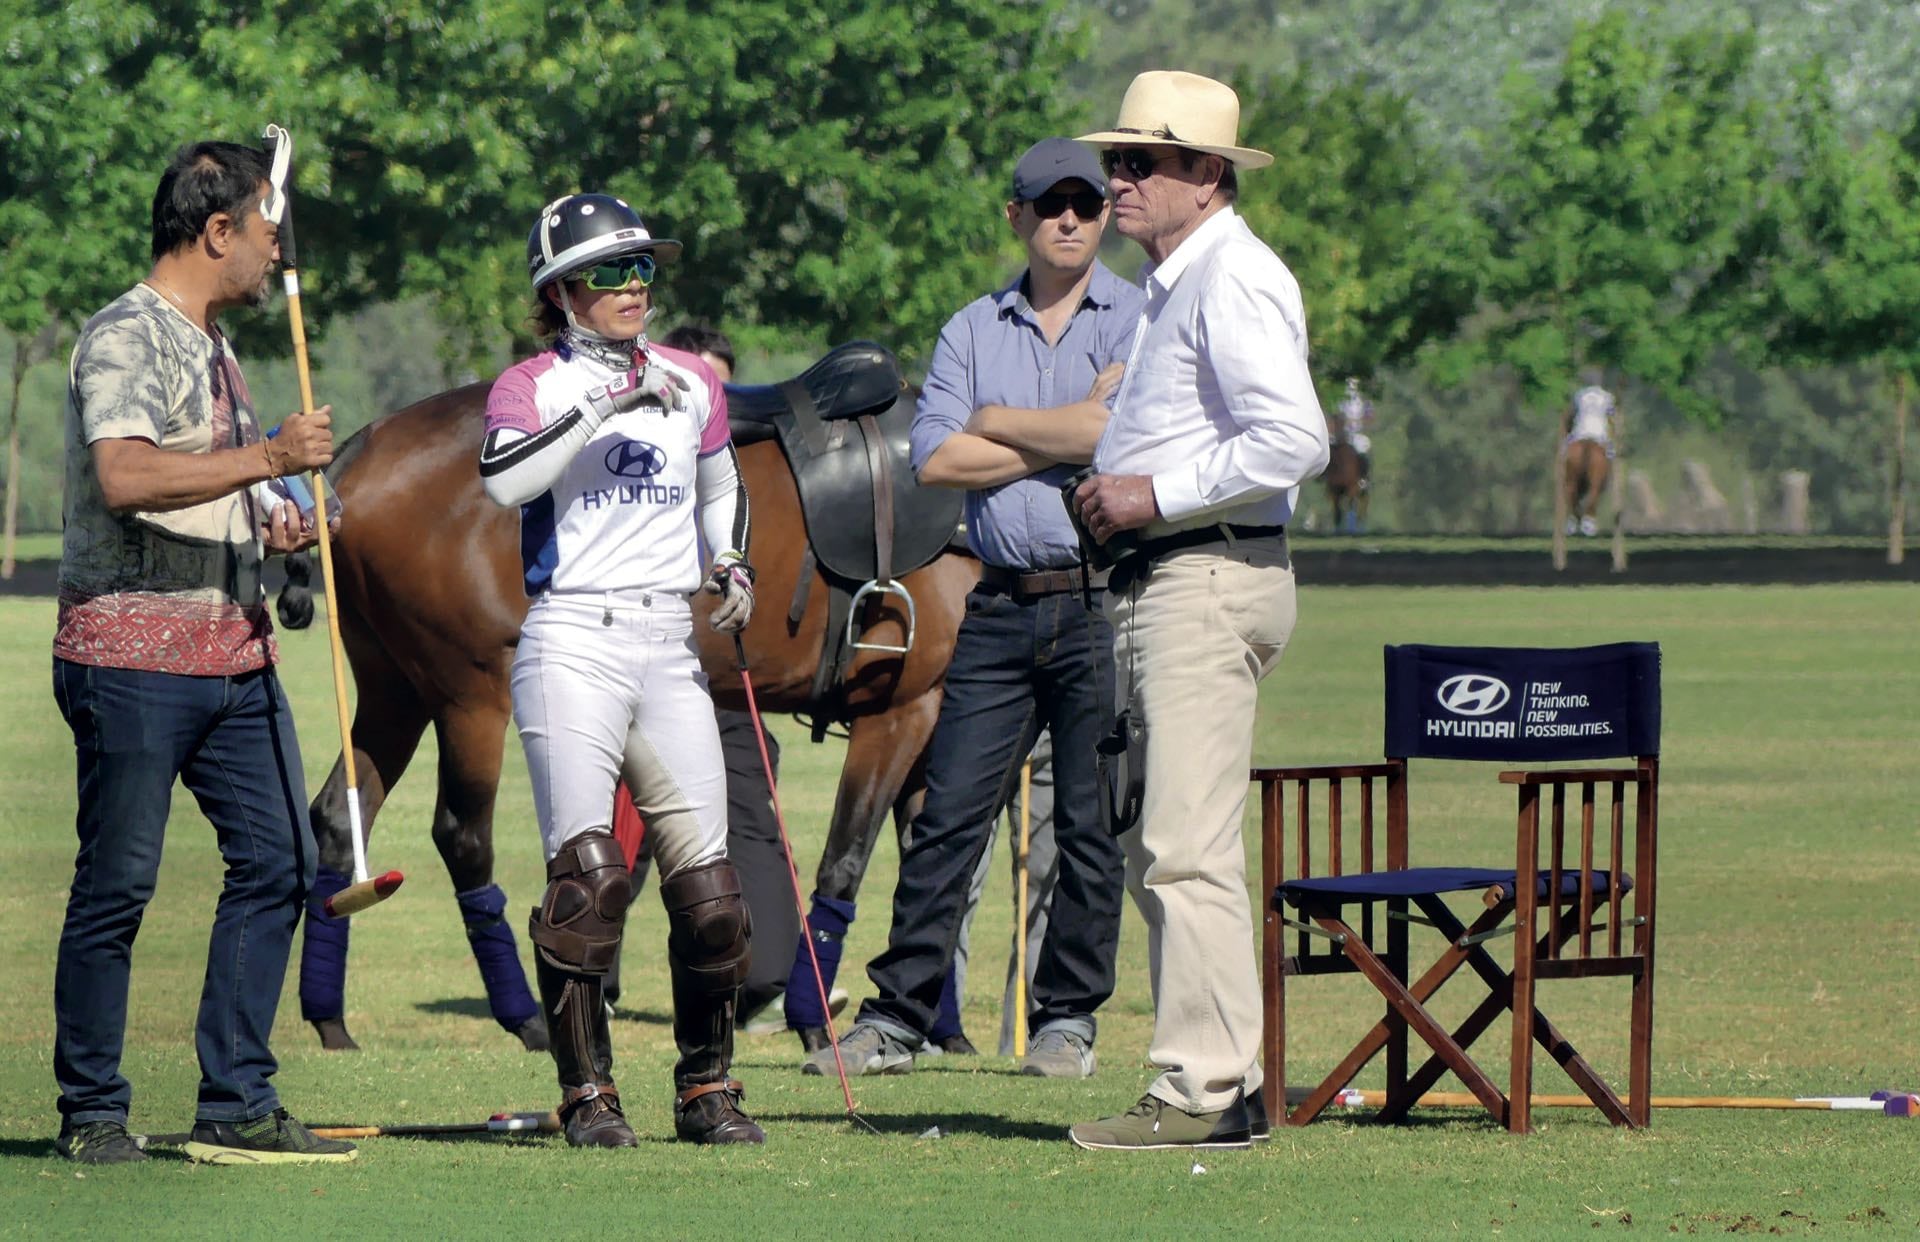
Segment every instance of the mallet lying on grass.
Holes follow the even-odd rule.
[[[1920,1116],[1920,1094],[1882,1090],[1865,1097],[1809,1097],[1789,1098],[1717,1096],[1653,1096],[1650,1102],[1655,1109],[1748,1109],[1773,1110],[1868,1111],[1890,1116],[1911,1117]],[[1436,1092],[1423,1095],[1417,1100],[1417,1107],[1484,1107],[1476,1097],[1466,1092]],[[1385,1107],[1385,1091],[1346,1089],[1338,1093],[1332,1103],[1341,1107]],[[1582,1094],[1537,1095],[1531,1096],[1532,1107],[1592,1107],[1592,1101]]]
[[[433,1124],[427,1123],[386,1126],[372,1125],[320,1125],[308,1127],[315,1136],[331,1139],[360,1139],[380,1137],[425,1137],[466,1134],[539,1133],[558,1133],[561,1128],[557,1115],[551,1112],[502,1112],[483,1122]],[[190,1139],[186,1133],[148,1135],[143,1145],[182,1146]]]

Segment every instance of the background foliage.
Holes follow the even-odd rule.
[[[1551,506],[1543,484],[1564,402],[1587,365],[1625,398],[1634,464],[1660,489],[1693,459],[1771,518],[1780,470],[1810,471],[1816,531],[1885,530],[1897,383],[1913,373],[1920,308],[1920,115],[1897,10],[1856,0],[1698,5],[1607,0],[1342,0],[900,0],[530,5],[524,0],[321,0],[311,5],[81,0],[54,9],[0,0],[0,358],[13,437],[6,484],[24,530],[57,526],[62,360],[79,323],[145,269],[147,203],[158,167],[180,142],[211,134],[248,140],[271,118],[296,132],[300,236],[318,386],[346,429],[449,384],[490,374],[526,345],[523,237],[538,206],[573,188],[612,188],[689,250],[659,292],[668,319],[709,318],[737,337],[750,379],[777,379],[829,343],[863,335],[889,344],[913,367],[952,310],[1017,269],[1018,253],[998,214],[1009,163],[1030,140],[1109,118],[1132,72],[1173,63],[1233,80],[1244,98],[1244,140],[1280,158],[1243,182],[1245,212],[1301,278],[1324,403],[1355,375],[1377,399],[1374,525],[1407,530],[1538,530]],[[257,395],[269,411],[295,404],[282,316],[229,317]],[[1131,274],[1138,253],[1110,238],[1107,261]]]

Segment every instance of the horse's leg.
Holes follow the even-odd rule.
[[[493,817],[509,713],[505,684],[497,696],[476,695],[473,701],[444,709],[435,722],[440,751],[438,796],[431,835],[452,880],[468,938],[486,990],[491,1015],[504,1029],[518,1036],[529,1051],[545,1051],[550,1046],[544,1016],[532,997],[511,927],[505,918],[507,899],[494,880]]]
[[[819,962],[821,980],[816,984],[806,942],[798,945],[784,1001],[788,1026],[798,1033],[808,1053],[825,1046],[827,1017],[823,1003],[837,976],[846,933],[856,914],[855,899],[882,827],[906,787],[910,774],[924,771],[924,758],[943,695],[930,691],[877,715],[858,717],[852,723],[829,835],[818,870],[806,929]]]
[[[1565,449],[1562,467],[1561,486],[1566,534],[1577,534],[1582,475],[1580,442],[1576,441]]]
[[[1596,525],[1593,533],[1597,533],[1597,516],[1599,504],[1606,491],[1611,465],[1605,454],[1605,449],[1596,444],[1589,458],[1589,492],[1586,504],[1586,515],[1589,522]]]
[[[324,902],[351,882],[353,851],[344,762],[340,757],[309,808],[319,854],[318,876],[307,901],[307,924],[302,946],[299,987],[302,1017],[313,1024],[327,1050],[352,1050],[358,1048],[344,1022],[344,996],[351,918],[328,918]],[[428,723],[428,712],[409,683],[378,649],[350,630],[342,630],[360,691],[351,733],[362,825],[368,833],[389,791],[402,776]]]

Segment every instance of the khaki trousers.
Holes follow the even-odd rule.
[[[1149,1061],[1161,1071],[1148,1093],[1193,1113],[1224,1109],[1243,1086],[1250,1094],[1263,1082],[1258,1059],[1263,1017],[1242,830],[1259,682],[1277,666],[1296,620],[1295,582],[1284,537],[1198,547],[1167,556],[1127,593],[1109,593],[1106,610],[1115,630],[1119,697],[1146,725],[1145,800],[1139,826],[1123,836],[1128,885],[1146,922],[1156,1021]]]

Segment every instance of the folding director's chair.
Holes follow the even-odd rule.
[[[1254,770],[1262,807],[1266,1096],[1269,1114],[1295,1126],[1313,1121],[1376,1054],[1386,1051],[1387,1101],[1376,1119],[1397,1122],[1446,1071],[1452,1071],[1499,1122],[1517,1134],[1530,1130],[1533,1045],[1542,1046],[1614,1125],[1649,1124],[1655,935],[1654,915],[1661,659],[1657,643],[1628,643],[1577,649],[1390,647],[1385,650],[1386,762],[1355,765]],[[1514,867],[1506,869],[1409,865],[1408,760],[1415,758],[1491,760],[1532,764],[1622,757],[1630,766],[1502,771],[1498,779],[1518,791]],[[1297,1108],[1286,1108],[1286,987],[1297,976],[1358,971],[1386,999],[1386,1012]],[[1534,1002],[1538,980],[1625,976],[1631,980],[1628,1095],[1624,1103]],[[1426,1009],[1429,999],[1464,966],[1488,987],[1488,996],[1451,1032]],[[1511,1014],[1512,1041],[1505,1093],[1467,1051],[1505,1013]],[[1445,952],[1416,978],[1409,973],[1409,925],[1431,927],[1446,940]],[[1479,892],[1485,908],[1468,924],[1447,907],[1446,894]],[[1503,971],[1485,945],[1503,934],[1514,937],[1513,968]],[[1409,1030],[1431,1053],[1409,1073]],[[1324,853],[1312,849],[1317,816]]]

